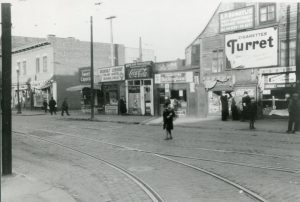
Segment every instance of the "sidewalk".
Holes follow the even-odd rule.
[[[191,128],[215,129],[224,130],[249,130],[249,122],[247,121],[243,122],[239,121],[233,121],[229,119],[228,121],[221,121],[221,118],[218,116],[210,116],[206,118],[192,118],[188,117],[184,118],[178,118],[174,121],[174,125],[177,126]],[[260,120],[256,120],[255,125],[256,129],[254,131],[270,132],[281,133],[285,133],[287,129],[288,120],[286,119],[258,119]],[[145,124],[149,125],[162,125],[162,117],[150,121]]]

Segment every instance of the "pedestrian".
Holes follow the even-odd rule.
[[[49,102],[49,110],[51,115],[53,115],[53,112],[56,116],[56,104],[57,104],[55,100],[53,98],[52,96]]]
[[[251,103],[249,105],[248,113],[249,121],[250,125],[249,126],[250,129],[255,129],[254,124],[257,114],[257,104],[254,97],[251,97]]]
[[[48,105],[46,98],[44,98],[43,103],[43,108],[45,113],[47,113],[47,109]]]
[[[299,120],[299,102],[299,95],[298,93],[294,93],[292,96],[292,98],[290,98],[288,108],[289,115],[288,128],[287,133],[294,133],[298,130]]]
[[[68,111],[68,105],[67,98],[65,98],[62,104],[62,105],[61,109],[62,107],[61,116],[64,116],[64,112],[66,112],[66,113],[69,117],[70,115]]]
[[[229,111],[228,100],[228,95],[224,92],[226,91],[222,91],[222,94],[220,98],[221,102],[222,110],[221,114],[222,112],[222,121],[227,121],[227,119],[229,115]]]
[[[175,112],[174,111],[171,107],[171,104],[167,104],[166,102],[165,107],[165,108],[163,112],[163,129],[167,130],[166,131],[166,136],[165,140],[173,139],[172,135],[171,130],[173,130],[173,120],[175,116]]]
[[[251,104],[251,100],[250,96],[249,96],[247,91],[245,91],[242,99],[242,117],[241,121],[244,121],[249,118],[247,117],[249,113],[248,114],[249,105]]]
[[[236,104],[236,102],[234,97],[232,97],[231,100],[231,108],[232,116],[232,120],[239,120],[239,115],[238,108]]]
[[[127,114],[125,113],[127,112],[126,105],[124,97],[122,97],[119,102],[120,111],[121,115]]]

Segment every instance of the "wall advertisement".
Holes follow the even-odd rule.
[[[89,83],[91,82],[91,78],[90,67],[86,67],[82,68],[79,68],[79,79],[80,83]]]
[[[278,60],[277,61],[278,41],[278,27],[271,27],[267,28],[243,32],[225,35],[225,46],[226,62],[227,68],[250,68],[272,66],[277,66]]]
[[[155,74],[155,82],[156,84],[167,83],[189,83],[193,82],[194,77],[193,76],[193,72],[169,72],[171,73],[167,73]]]
[[[117,67],[100,68],[98,70],[99,82],[103,82],[118,81],[124,80],[125,78],[124,66],[115,66]]]
[[[240,30],[249,28],[253,28],[254,24],[254,6],[249,6],[251,7],[248,7],[232,10],[220,13],[219,16],[219,23],[220,25],[219,29],[220,33],[225,32]]]

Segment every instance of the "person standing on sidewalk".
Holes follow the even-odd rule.
[[[53,112],[56,116],[56,109],[55,105],[56,107],[56,102],[53,98],[52,96],[49,102],[49,110],[51,115],[53,115]]]
[[[229,113],[228,98],[228,97],[225,91],[222,91],[222,94],[220,98],[222,109],[222,121],[227,121],[227,120]]]
[[[251,102],[249,106],[248,113],[250,114],[248,114],[250,126],[248,127],[251,129],[255,129],[254,124],[257,114],[257,104],[254,97],[251,97]]]
[[[250,96],[249,96],[247,91],[245,91],[242,99],[242,117],[241,121],[244,121],[250,117],[247,117],[249,113],[248,112],[250,103],[251,105],[251,100]]]
[[[294,93],[289,101],[288,110],[289,114],[288,129],[286,132],[289,133],[295,133],[298,129],[299,122],[299,118],[300,112],[299,114],[300,108],[299,110],[300,106],[299,95],[298,93]]]
[[[171,108],[171,104],[166,103],[165,106],[165,108],[163,112],[163,129],[167,130],[166,131],[166,136],[165,140],[173,139],[172,135],[171,130],[173,130],[173,118],[175,117],[175,113],[173,109]]]
[[[62,105],[61,109],[62,107],[61,116],[64,116],[64,112],[66,112],[66,113],[69,117],[70,115],[68,111],[68,107],[67,98],[65,98],[62,104]]]
[[[44,98],[43,103],[43,108],[45,113],[47,113],[47,109],[48,105],[46,98]]]

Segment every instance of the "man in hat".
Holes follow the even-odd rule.
[[[248,117],[247,118],[248,114],[248,110],[251,103],[251,99],[250,96],[249,96],[247,91],[245,91],[242,99],[242,117],[241,121],[245,121]]]

